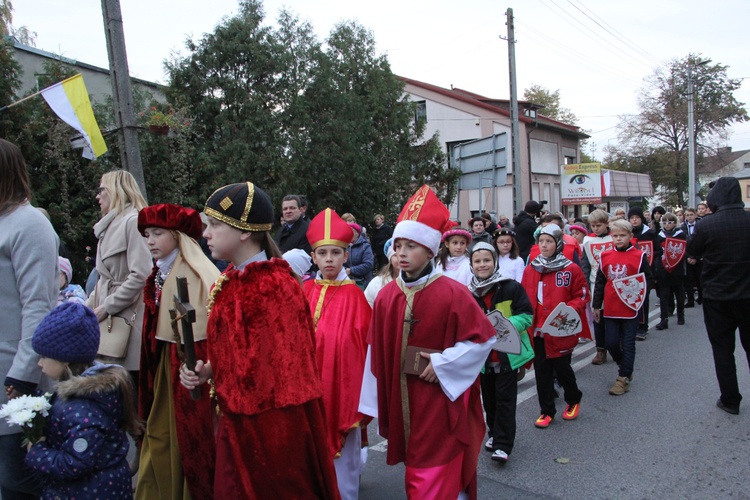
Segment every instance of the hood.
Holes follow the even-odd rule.
[[[88,399],[97,402],[103,410],[117,421],[122,417],[123,410],[122,403],[122,390],[125,384],[132,384],[129,373],[122,367],[118,365],[107,365],[96,362],[79,376],[75,376],[58,384],[57,395],[63,400],[74,398]]]
[[[720,177],[717,181],[709,193],[706,200],[708,205],[712,212],[716,212],[722,209],[729,208],[744,208],[744,204],[742,201],[742,196],[739,181],[733,177]]]

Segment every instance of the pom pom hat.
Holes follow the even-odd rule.
[[[146,229],[151,227],[177,231],[181,232],[198,241],[202,235],[202,222],[199,214],[195,209],[183,207],[175,204],[159,204],[146,207],[139,211],[138,218],[138,230],[143,236]]]
[[[58,264],[59,272],[64,273],[66,277],[68,283],[70,283],[72,278],[72,267],[71,262],[67,259],[63,257],[58,257]]]
[[[307,234],[307,238],[313,250],[321,246],[330,245],[346,248],[352,243],[353,235],[351,226],[344,221],[334,210],[327,208],[312,219],[308,228]]]
[[[218,189],[207,200],[204,211],[207,215],[223,222],[241,231],[256,232],[270,231],[274,223],[273,206],[267,193],[250,182],[245,182],[228,185]]]
[[[74,302],[66,302],[55,308],[42,320],[32,337],[32,348],[41,356],[62,362],[75,363],[92,363],[96,357],[99,346],[100,338],[99,324],[95,314],[87,307]]]
[[[443,233],[455,226],[450,220],[450,213],[447,207],[442,203],[427,185],[423,185],[407,202],[397,219],[397,223],[393,235],[393,240],[402,239],[411,240],[427,248],[433,255],[437,254]]]

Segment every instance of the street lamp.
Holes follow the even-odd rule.
[[[693,88],[692,69],[694,65],[693,60],[689,58],[687,71],[688,81],[688,145],[688,159],[689,191],[687,199],[687,205],[693,207],[697,205],[696,179],[695,162],[695,141],[694,118],[694,95]],[[708,59],[695,64],[695,66],[704,66],[712,61]]]

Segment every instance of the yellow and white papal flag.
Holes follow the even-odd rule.
[[[83,156],[92,160],[102,155],[108,150],[93,113],[87,90],[82,75],[78,74],[51,86],[41,91],[43,97],[55,113],[65,122],[80,132],[83,136],[84,141]]]

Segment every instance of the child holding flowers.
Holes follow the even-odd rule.
[[[80,499],[98,497],[112,499],[133,498],[130,469],[126,457],[129,446],[126,434],[138,435],[141,427],[136,414],[132,383],[128,372],[118,365],[105,365],[94,361],[99,344],[99,324],[93,311],[80,304],[68,302],[52,310],[39,325],[32,338],[32,347],[40,356],[39,364],[44,374],[60,382],[54,395],[43,437],[36,444],[29,443],[25,464],[41,475],[44,486],[42,498],[76,498]]]

